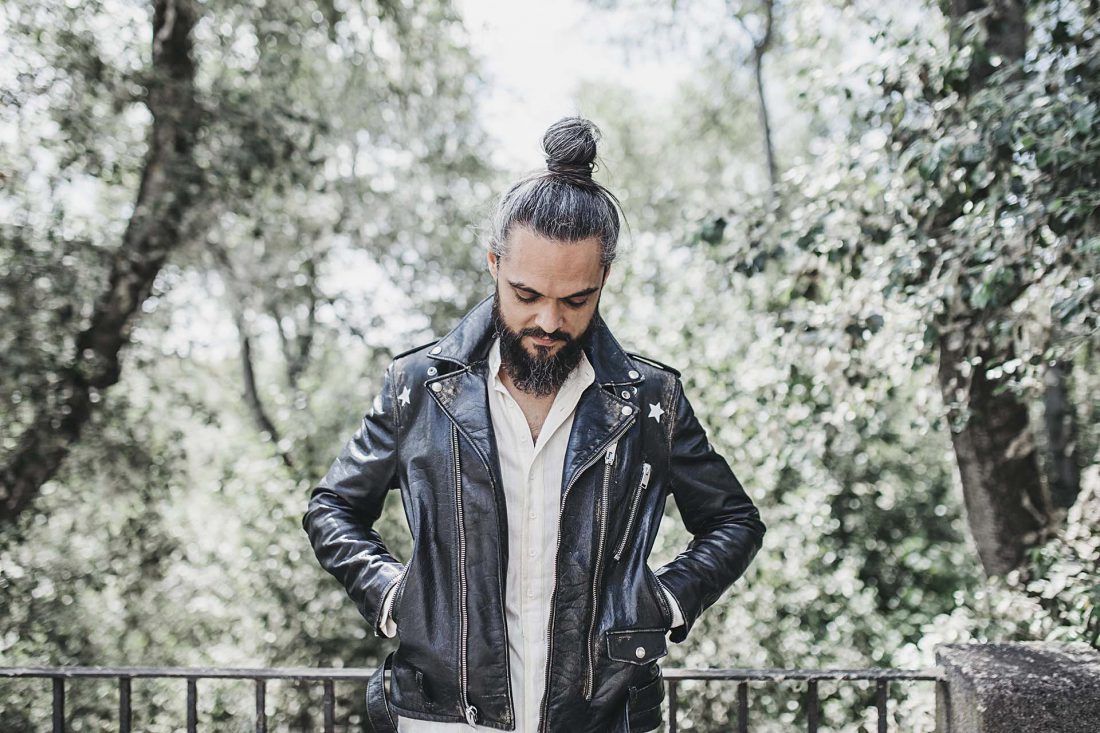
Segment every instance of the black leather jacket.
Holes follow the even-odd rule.
[[[471,722],[510,731],[516,726],[510,686],[504,588],[508,558],[506,515],[487,393],[487,365],[491,339],[491,295],[471,310],[448,336],[395,357],[386,371],[380,394],[311,497],[302,522],[321,565],[339,580],[378,636],[383,594],[398,581],[392,616],[398,620],[400,643],[392,659],[391,706],[397,715],[437,721]],[[578,402],[566,453],[560,519],[559,543],[547,642],[550,646],[540,731],[649,731],[659,726],[664,692],[658,659],[665,655],[672,613],[659,587],[662,583],[679,602],[685,622],[671,633],[671,641],[682,642],[696,620],[745,570],[760,547],[765,529],[757,510],[724,459],[714,451],[683,392],[678,371],[624,351],[598,316],[587,354],[596,376]],[[388,490],[399,488],[414,542],[407,566],[392,556],[374,527]],[[653,573],[646,564],[670,491],[693,541],[673,560]]]

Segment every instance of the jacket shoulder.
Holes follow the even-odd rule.
[[[630,351],[625,352],[636,362],[643,365],[655,368],[668,373],[677,378],[681,376],[681,372],[674,368],[655,359]]]
[[[439,341],[439,339],[434,339],[424,343],[393,355],[392,360],[397,368],[406,368],[420,361],[427,361],[426,356],[426,349]]]
[[[440,339],[434,339],[394,355],[391,361],[395,382],[400,385],[413,382],[421,382],[426,378],[434,374],[434,370],[429,371],[435,362],[429,355],[429,348]]]

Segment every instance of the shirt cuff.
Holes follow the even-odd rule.
[[[658,580],[658,583],[667,600],[672,611],[672,623],[670,629],[675,628],[684,624],[684,620],[681,609],[677,601],[670,591],[662,584]]]
[[[399,580],[389,589],[384,597],[381,616],[380,633],[387,638],[392,638],[396,636],[397,632],[397,626],[395,621],[391,618],[393,603],[397,588],[401,585],[401,579],[399,576]],[[400,575],[403,576],[405,571]]]

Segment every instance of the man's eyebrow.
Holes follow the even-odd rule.
[[[520,281],[514,281],[508,280],[509,284],[514,288],[525,291],[538,296],[543,296],[543,294],[526,285]],[[599,286],[594,286],[560,298],[561,299],[571,299],[589,295],[599,290]]]

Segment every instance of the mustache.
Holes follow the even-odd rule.
[[[521,336],[525,335],[543,339],[563,341],[568,344],[573,338],[568,334],[559,330],[549,334],[540,329],[532,328],[524,329],[520,332]]]

